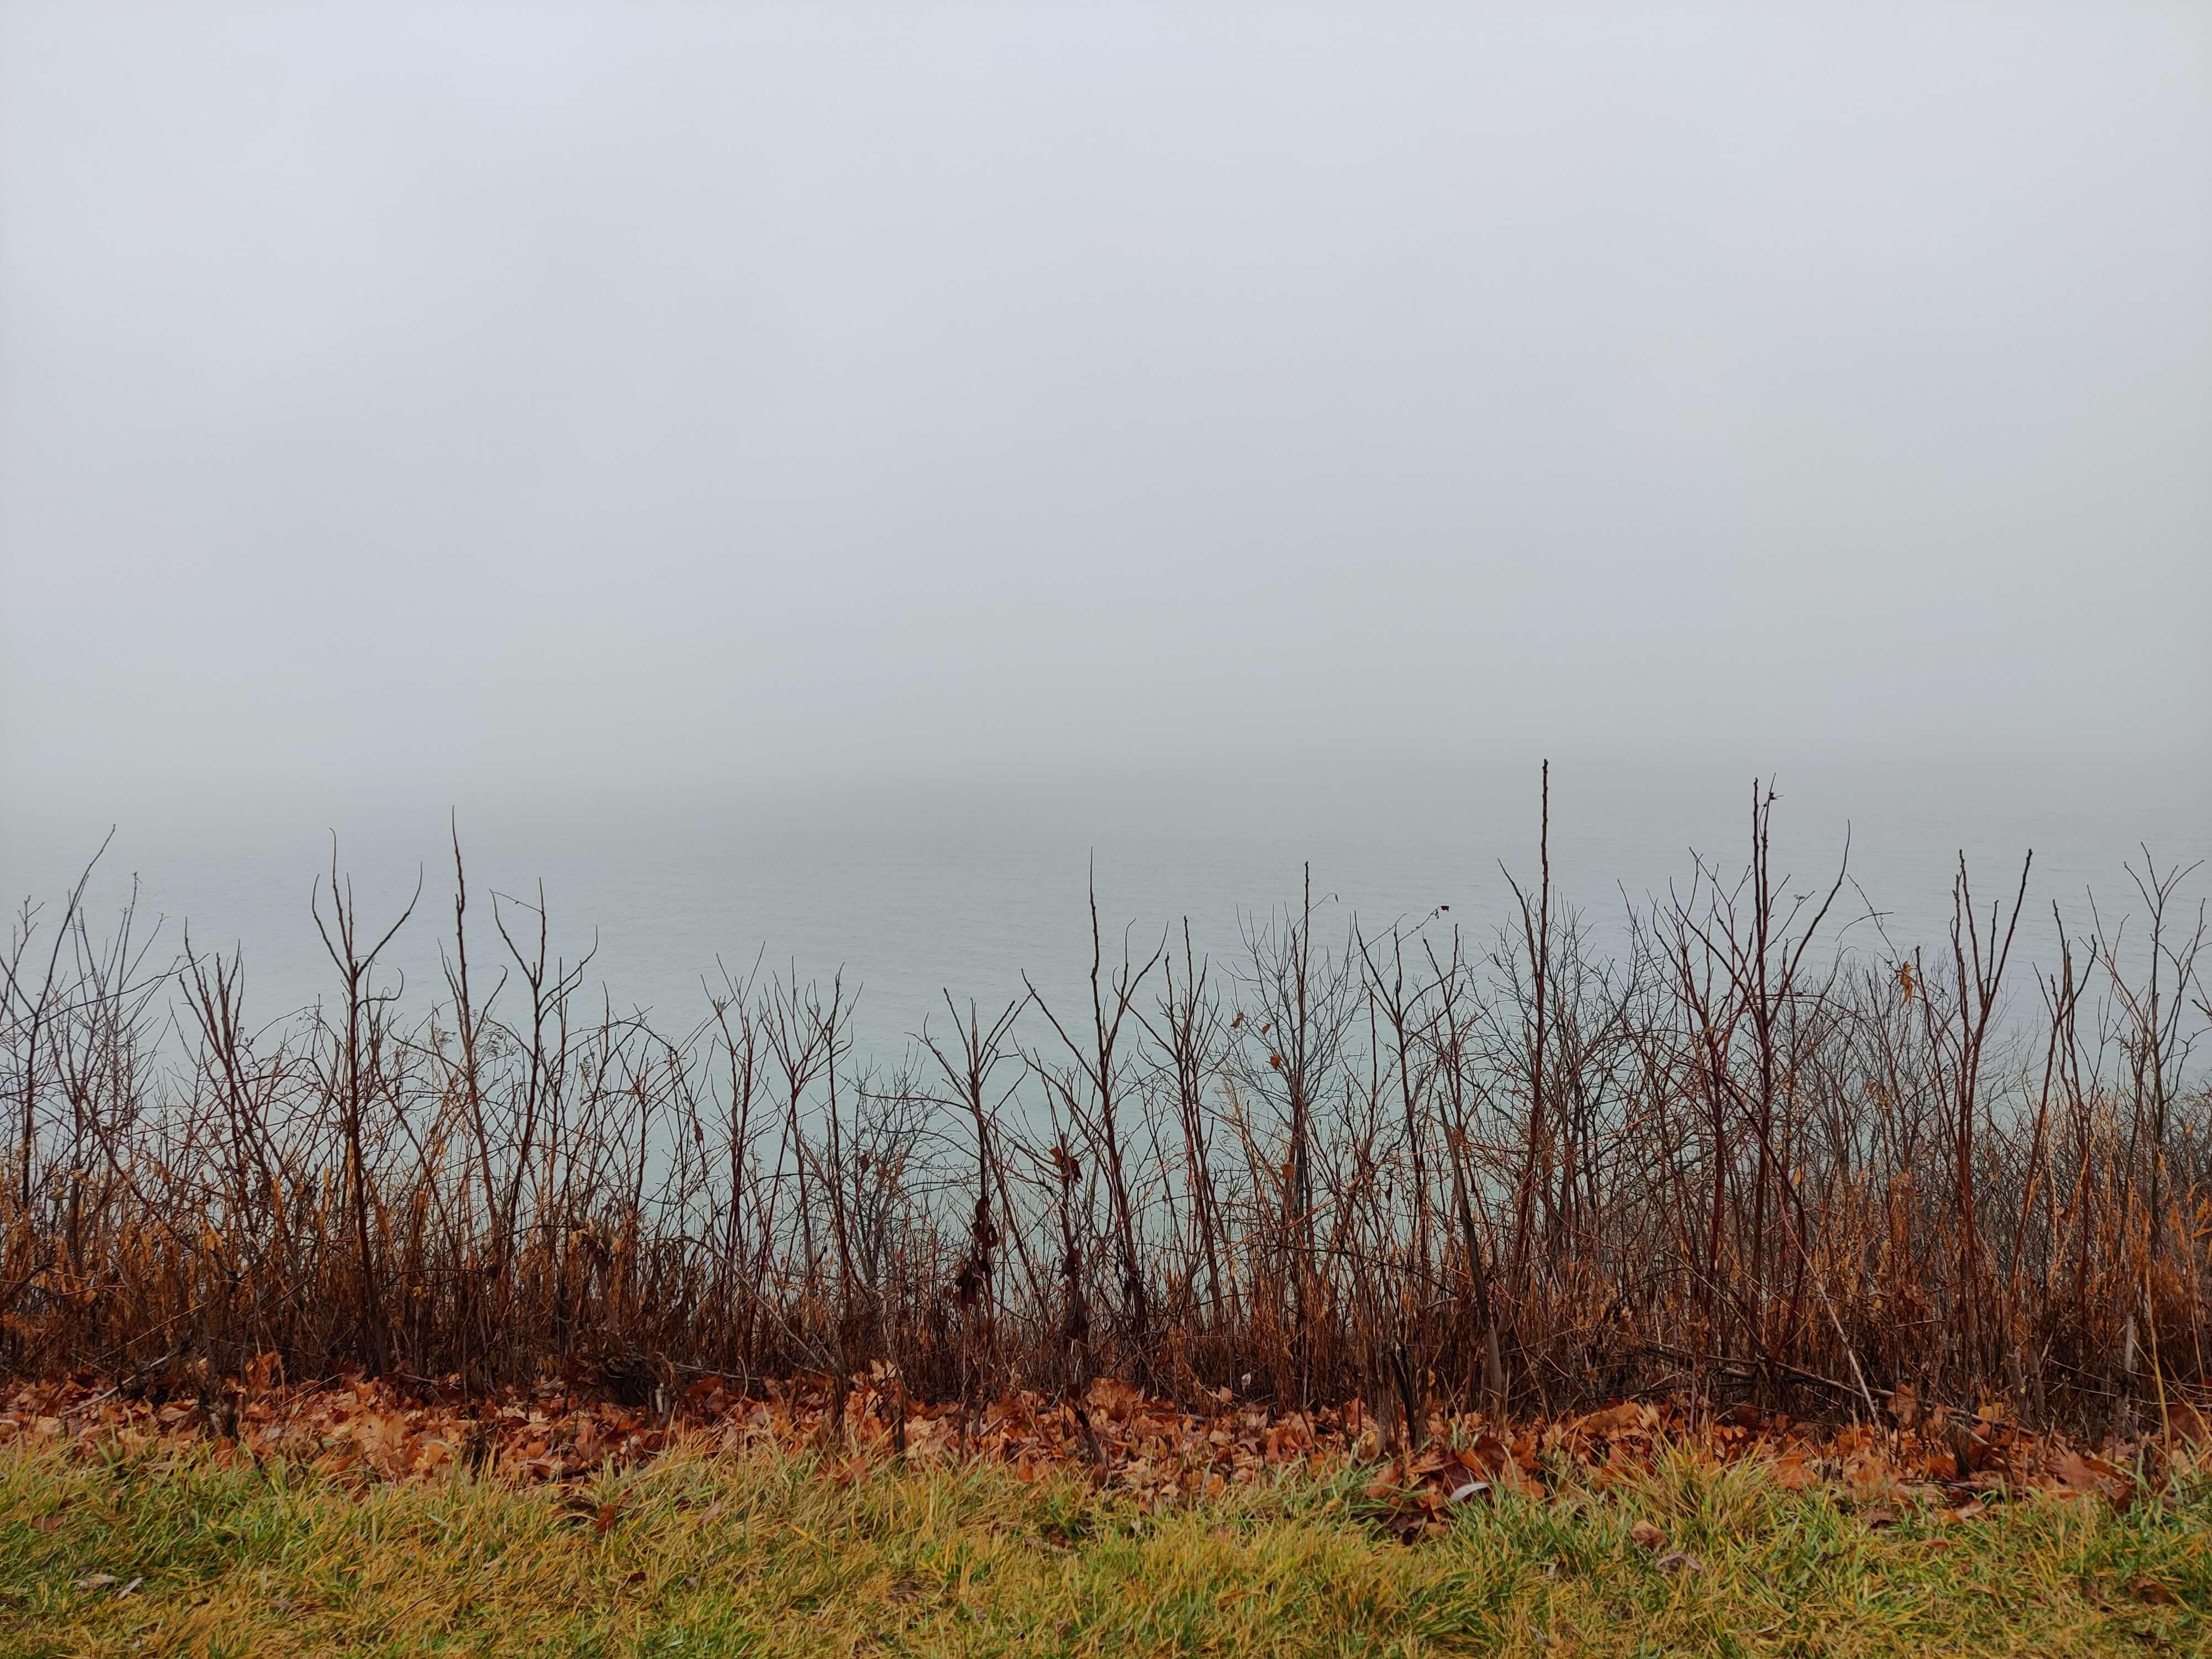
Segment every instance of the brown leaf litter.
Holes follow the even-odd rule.
[[[1718,1467],[1757,1459],[1786,1491],[1826,1490],[1876,1525],[1910,1505],[1942,1524],[1970,1520],[1996,1501],[2033,1494],[2125,1505],[2189,1452],[2178,1438],[2088,1446],[2055,1434],[2027,1432],[1996,1405],[1970,1413],[1894,1401],[1889,1424],[1821,1427],[1742,1407],[1714,1419],[1667,1404],[1626,1401],[1577,1416],[1513,1425],[1473,1415],[1431,1414],[1414,1448],[1384,1446],[1378,1420],[1356,1400],[1340,1408],[1279,1410],[1219,1390],[1192,1405],[1147,1395],[1127,1382],[1100,1378],[1076,1401],[1024,1390],[976,1407],[910,1401],[894,1381],[854,1378],[836,1419],[826,1378],[769,1384],[757,1394],[704,1376],[653,1411],[625,1406],[562,1382],[472,1396],[457,1384],[353,1379],[283,1387],[270,1364],[249,1373],[252,1382],[176,1399],[131,1398],[91,1378],[22,1383],[0,1401],[0,1444],[152,1451],[206,1443],[214,1461],[289,1459],[365,1481],[428,1480],[459,1465],[523,1483],[573,1484],[600,1470],[638,1468],[678,1443],[704,1449],[775,1449],[823,1454],[840,1480],[892,1460],[990,1460],[1026,1481],[1069,1474],[1162,1508],[1296,1472],[1323,1475],[1363,1468],[1368,1511],[1408,1539],[1441,1532],[1457,1507],[1506,1492],[1540,1497],[1566,1480],[1603,1485],[1644,1477],[1668,1456]],[[1697,1572],[1700,1565],[1646,1522],[1635,1540],[1669,1571]],[[617,1506],[574,1502],[574,1519],[603,1534],[620,1522]]]

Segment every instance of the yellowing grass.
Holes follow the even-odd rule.
[[[459,1477],[432,1485],[355,1486],[296,1466],[216,1468],[198,1453],[163,1452],[99,1462],[11,1449],[0,1454],[0,1651],[9,1655],[430,1653],[625,1655],[1169,1655],[2188,1653],[2212,1652],[2212,1499],[2203,1494],[2122,1515],[2085,1503],[2027,1500],[1947,1528],[1905,1510],[1894,1525],[1872,1529],[1824,1497],[1785,1494],[1753,1469],[1668,1465],[1638,1485],[1531,1503],[1469,1504],[1447,1535],[1407,1547],[1370,1516],[1360,1479],[1298,1481],[1157,1516],[1069,1481],[1030,1486],[992,1467],[882,1467],[845,1480],[814,1459],[684,1451],[569,1494]],[[1632,1535],[1639,1521],[1665,1534],[1650,1547]]]

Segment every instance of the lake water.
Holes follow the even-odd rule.
[[[569,798],[465,799],[456,805],[471,879],[472,960],[494,958],[490,893],[548,895],[554,948],[572,957],[598,939],[589,983],[673,1033],[705,1014],[702,981],[768,962],[859,987],[863,1045],[887,1054],[943,1006],[943,990],[991,1006],[1018,994],[1025,970],[1050,997],[1073,999],[1088,967],[1086,878],[1093,868],[1110,952],[1125,925],[1141,953],[1186,915],[1199,948],[1229,964],[1244,922],[1296,897],[1308,862],[1327,939],[1356,910],[1370,931],[1437,910],[1483,939],[1512,914],[1500,861],[1528,882],[1537,869],[1538,790],[1533,763],[1424,770],[1320,761],[1300,772],[985,780],[969,784],[848,784],[744,794],[675,787],[653,799],[597,795],[584,780]],[[1799,892],[1832,878],[1849,829],[1851,872],[1900,946],[1943,939],[1958,853],[1966,852],[1980,902],[2010,895],[2026,849],[2036,852],[2021,950],[2047,960],[2054,899],[2085,929],[2090,888],[2112,915],[2141,908],[2123,868],[2146,842],[2161,866],[2212,856],[2212,791],[2202,758],[2156,769],[2090,762],[2069,769],[1987,763],[1806,763],[1782,773],[1774,865]],[[128,810],[113,802],[11,803],[5,811],[0,876],[9,894],[56,902],[111,820],[119,828],[92,890],[96,921],[115,910],[136,873],[146,916],[161,915],[164,958],[190,933],[196,948],[245,946],[251,1012],[270,1018],[327,993],[332,980],[308,911],[309,884],[329,868],[331,831],[367,924],[394,917],[423,869],[424,900],[388,956],[417,999],[437,985],[437,941],[452,922],[446,803],[393,798],[337,806],[305,792],[244,812],[166,803]],[[1749,767],[1555,763],[1552,805],[1554,891],[1616,938],[1623,904],[1688,878],[1693,847],[1734,875],[1746,860]],[[1838,905],[1853,939],[1881,948],[1856,890]],[[2185,888],[2194,901],[2212,887],[2201,870]]]

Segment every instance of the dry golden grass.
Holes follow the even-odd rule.
[[[787,1452],[677,1450],[642,1468],[566,1487],[524,1487],[448,1470],[428,1480],[383,1484],[278,1461],[220,1466],[202,1449],[164,1443],[94,1459],[19,1446],[0,1452],[0,1650],[12,1655],[410,1653],[672,1655],[1607,1654],[2204,1653],[2212,1644],[2212,1497],[2201,1484],[2122,1511],[2094,1498],[2021,1498],[1960,1522],[1906,1503],[1880,1525],[1824,1492],[1787,1492],[1760,1467],[1662,1458],[1649,1473],[1606,1486],[1561,1481],[1542,1502],[1507,1496],[1459,1504],[1443,1534],[1407,1546],[1367,1492],[1369,1472],[1293,1475],[1163,1510],[1064,1475],[1026,1484],[995,1464],[890,1460],[859,1470]]]

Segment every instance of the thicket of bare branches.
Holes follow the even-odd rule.
[[[696,1376],[878,1376],[918,1394],[980,1401],[1016,1384],[1074,1390],[1107,1371],[1182,1397],[1224,1388],[1291,1405],[1363,1396],[1395,1435],[1437,1399],[1528,1412],[1654,1389],[1824,1413],[1870,1412],[1891,1389],[2092,1425],[2147,1416],[2208,1382],[2212,1097],[2189,1052],[2208,1022],[2203,910],[2184,901],[2185,872],[2133,866],[2128,915],[2060,915],[2059,959],[2025,969],[2012,953],[2027,873],[1992,903],[1959,868],[1950,937],[1930,950],[1840,948],[1847,881],[1790,900],[1767,863],[1770,796],[1753,792],[1747,871],[1710,865],[1630,915],[1626,948],[1602,957],[1540,866],[1512,887],[1518,921],[1498,938],[1467,938],[1443,915],[1379,931],[1320,921],[1312,896],[1247,927],[1239,960],[1206,960],[1183,929],[1133,951],[1093,920],[1087,1002],[945,1000],[894,1068],[864,1061],[848,988],[769,973],[724,980],[690,1030],[659,1031],[586,1000],[586,965],[549,956],[544,904],[472,896],[457,846],[443,993],[430,1012],[403,1015],[379,958],[403,918],[362,919],[335,867],[313,899],[335,974],[332,999],[279,1030],[248,1029],[238,963],[191,945],[157,960],[134,916],[96,933],[77,890],[51,915],[26,905],[6,957],[0,1076],[8,1130],[0,1218],[0,1366],[19,1373],[89,1369],[130,1387],[218,1380],[272,1352],[295,1379],[346,1370],[492,1383],[568,1368],[641,1394]]]

